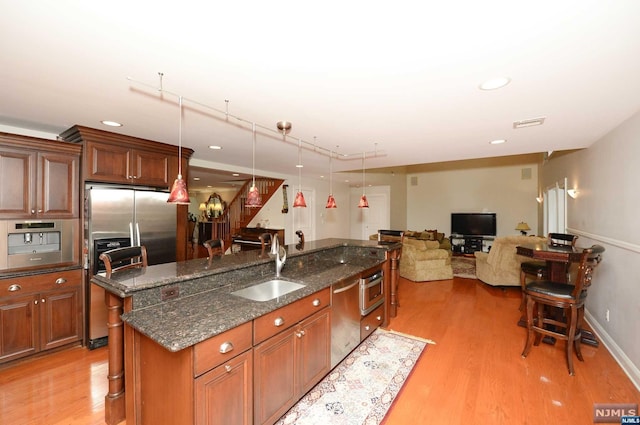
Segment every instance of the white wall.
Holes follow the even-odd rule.
[[[418,173],[410,173],[406,175],[407,201],[407,230],[437,229],[447,235],[451,234],[450,223],[451,212],[497,212],[497,235],[502,236],[520,234],[514,229],[521,220],[527,222],[534,233],[538,223],[538,205],[535,198],[538,194],[538,165],[534,163],[511,165],[473,167],[461,162],[460,168],[439,169]],[[523,180],[522,169],[529,169],[531,177]]]
[[[552,155],[550,161],[541,167],[541,180],[543,187],[566,176],[568,180],[568,188],[575,188],[579,191],[577,199],[568,199],[568,232],[579,235],[577,246],[589,246],[595,243],[603,245],[606,249],[603,261],[594,274],[594,281],[587,300],[587,317],[591,325],[640,389],[640,341],[638,328],[640,324],[640,275],[637,266],[640,262],[640,228],[637,217],[640,206],[639,186],[640,180],[640,113],[637,113],[613,131],[587,149],[556,157]],[[610,319],[606,320],[607,309]]]

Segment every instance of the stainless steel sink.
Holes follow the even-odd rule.
[[[278,279],[274,279],[239,290],[233,292],[230,294],[257,301],[268,301],[305,287],[306,285],[294,282]]]

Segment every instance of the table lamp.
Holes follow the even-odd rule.
[[[515,230],[519,230],[523,236],[526,236],[527,235],[527,231],[532,230],[526,222],[521,222],[519,223],[518,223],[515,229]]]

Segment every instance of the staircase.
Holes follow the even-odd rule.
[[[241,227],[246,227],[255,216],[262,208],[250,208],[245,206],[249,190],[253,184],[251,179],[243,185],[234,198],[227,206],[221,217],[219,217],[216,221],[223,224],[218,227],[218,233],[216,238],[223,239],[226,247],[231,246],[232,236],[237,233]],[[262,198],[263,206],[276,193],[285,180],[277,179],[255,177],[255,184]]]

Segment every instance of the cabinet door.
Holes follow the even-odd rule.
[[[165,154],[150,151],[132,150],[133,166],[132,175],[133,183],[161,187],[167,187],[170,185],[169,166],[170,157]],[[176,178],[174,176],[170,178]]]
[[[74,218],[79,216],[78,209],[78,194],[79,156],[66,154],[42,153],[38,155],[38,170],[39,174],[37,191],[38,195],[37,209],[37,213],[42,216],[60,218]]]
[[[253,359],[252,350],[248,350],[220,366],[208,372],[196,379],[195,387],[196,425],[249,425],[253,423],[253,387],[252,383]]]
[[[0,362],[5,362],[33,354],[38,351],[37,331],[39,324],[37,315],[38,313],[38,296],[27,296],[4,298],[0,303]]]
[[[289,329],[267,340],[254,348],[254,424],[272,424],[284,414],[298,399],[298,394],[296,390],[296,371],[295,350],[297,338],[294,334],[294,329]]]
[[[125,146],[121,146],[91,142],[87,142],[86,146],[87,162],[84,167],[86,172],[86,180],[119,183],[129,183],[131,178],[130,149]]]
[[[331,328],[330,315],[330,309],[327,308],[315,314],[309,318],[301,322],[295,334],[298,339],[298,359],[299,381],[300,385],[299,392],[300,396],[304,394],[319,382],[330,370],[331,351],[330,344],[330,332]]]
[[[0,152],[0,218],[27,217],[31,215],[32,208],[35,214],[35,197],[36,156],[35,152],[24,150],[3,148]]]
[[[82,335],[82,315],[81,292],[80,287],[57,290],[42,293],[39,299],[41,323],[41,351],[81,340]]]

